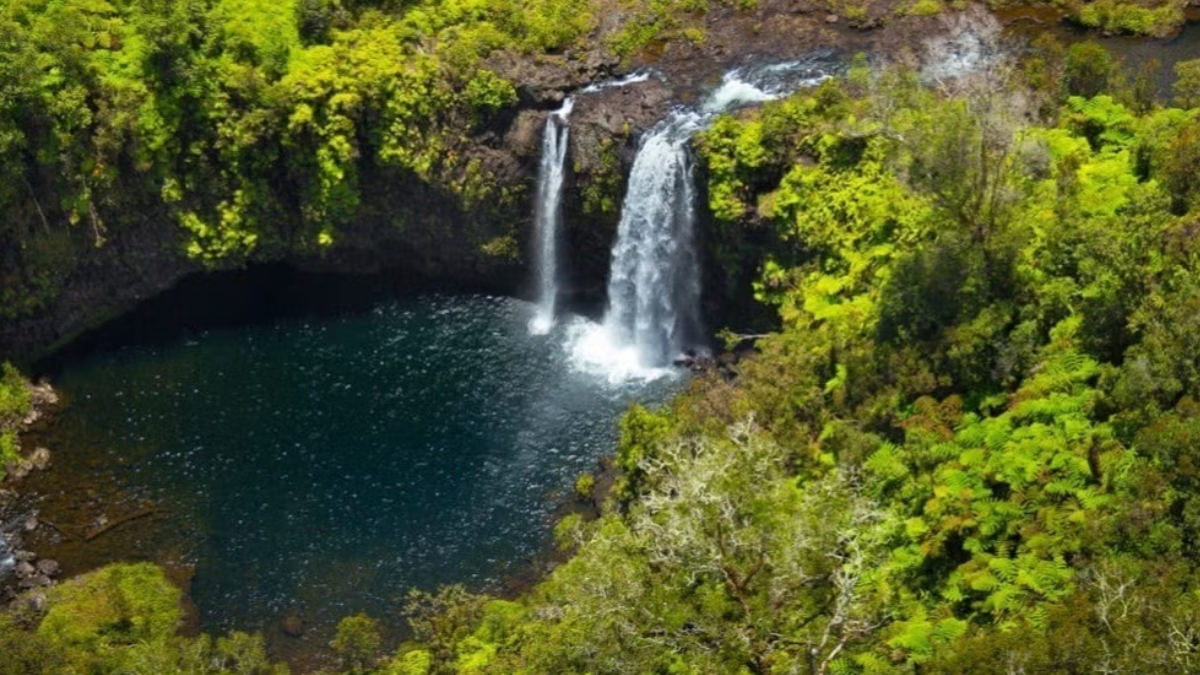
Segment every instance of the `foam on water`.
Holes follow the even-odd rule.
[[[832,76],[827,53],[808,58],[736,69],[725,75],[720,86],[706,99],[702,109],[708,113],[722,113],[741,106],[775,100],[806,86],[813,86]]]
[[[574,370],[607,382],[612,386],[619,386],[628,382],[650,382],[666,377],[677,376],[679,371],[666,367],[650,367],[643,364],[641,354],[636,345],[623,344],[614,338],[607,325],[580,318],[576,318],[566,326],[564,348]]]
[[[655,74],[652,70],[647,69],[636,71],[621,78],[594,83],[581,90],[581,93],[597,93],[608,89],[619,88],[630,85],[647,81]]]

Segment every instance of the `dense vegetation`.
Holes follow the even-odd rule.
[[[745,115],[723,118],[697,140],[722,260],[757,273],[756,297],[776,312],[776,326],[729,380],[717,373],[701,378],[666,411],[631,410],[622,423],[618,481],[600,518],[569,517],[555,531],[571,558],[515,602],[476,596],[456,587],[410,599],[411,640],[387,657],[373,620],[358,615],[342,622],[333,645],[346,672],[403,675],[517,673],[702,675],[1200,672],[1200,108],[1200,66],[1180,65],[1174,107],[1159,106],[1145,81],[1122,73],[1102,49],[1084,43],[1064,52],[1050,45],[956,83],[923,84],[914,73],[854,68],[843,78]],[[455,157],[465,130],[514,100],[514,86],[480,64],[495,50],[557,51],[589,31],[594,20],[582,1],[424,2],[387,12],[332,0],[181,2],[74,0],[12,0],[0,9],[0,250],[4,265],[0,317],[14,316],[52,296],[70,264],[55,264],[80,226],[100,244],[110,227],[104,214],[131,208],[129,183],[152,184],[182,229],[189,254],[206,261],[243,258],[274,247],[327,247],[355,214],[362,157],[479,197],[488,181]],[[0,673],[277,673],[252,635],[180,637],[180,593],[151,565],[115,565],[60,585],[39,603],[0,617]],[[0,385],[0,464],[12,452],[12,422],[29,408],[19,376],[6,366]],[[636,27],[703,7],[651,2]],[[656,33],[614,32],[618,52],[640,48]]]
[[[594,24],[586,0],[460,1],[376,4],[334,0],[169,0],[13,0],[0,7],[0,318],[9,319],[33,311],[54,297],[77,262],[73,238],[101,246],[117,229],[134,226],[138,218],[171,220],[179,227],[178,241],[163,242],[211,265],[330,246],[361,204],[360,174],[367,170],[390,171],[395,180],[425,181],[468,207],[511,199],[465,151],[469,132],[516,99],[516,89],[483,61],[497,52],[558,52],[576,43]]]

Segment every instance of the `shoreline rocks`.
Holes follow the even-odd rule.
[[[61,566],[57,561],[39,558],[36,553],[22,548],[22,536],[37,530],[42,525],[36,510],[26,511],[22,509],[20,495],[11,487],[34,471],[42,471],[51,467],[52,453],[47,447],[39,446],[8,467],[4,483],[9,489],[0,489],[0,609],[19,598],[29,590],[50,587],[61,573]],[[17,425],[18,438],[36,424],[47,421],[60,404],[60,397],[48,382],[29,383],[30,411]]]

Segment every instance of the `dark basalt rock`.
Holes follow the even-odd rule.
[[[27,579],[37,574],[37,568],[31,563],[22,561],[16,565],[13,571],[18,579]]]
[[[48,559],[41,559],[35,565],[37,572],[47,577],[57,577],[61,572],[61,565],[56,561]]]

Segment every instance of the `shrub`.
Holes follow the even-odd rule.
[[[332,643],[332,647],[342,660],[343,666],[356,673],[367,671],[379,657],[382,644],[378,621],[362,613],[341,619],[337,627],[335,638]]]
[[[37,632],[63,649],[84,649],[95,652],[106,646],[161,640],[174,634],[181,620],[181,592],[169,582],[161,568],[149,563],[115,564],[63,583],[52,589],[49,595],[50,609]]]

